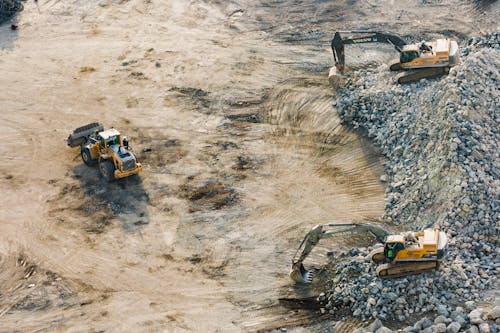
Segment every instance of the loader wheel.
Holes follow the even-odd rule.
[[[109,161],[105,161],[101,162],[99,167],[100,169],[101,175],[109,182],[113,181],[115,179],[114,174],[115,169],[113,163]]]
[[[92,166],[96,164],[96,160],[92,159],[92,157],[89,149],[87,148],[82,148],[81,151],[81,156],[84,163],[88,166]]]

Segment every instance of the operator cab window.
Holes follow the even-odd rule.
[[[403,52],[401,53],[400,62],[402,63],[406,63],[410,62],[416,58],[418,58],[418,52],[416,51],[406,51],[408,52]]]
[[[115,136],[110,138],[107,141],[108,148],[109,147],[113,145],[118,144],[118,137]]]
[[[384,250],[385,254],[385,257],[391,260],[394,259],[399,251],[405,249],[404,244],[400,243],[386,243]]]

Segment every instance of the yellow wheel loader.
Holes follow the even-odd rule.
[[[373,262],[381,264],[376,270],[379,277],[384,278],[389,278],[419,273],[437,268],[438,263],[444,256],[447,250],[447,237],[445,233],[436,229],[426,229],[420,232],[407,232],[399,234],[393,234],[382,226],[372,223],[344,223],[340,224],[324,224],[313,227],[306,235],[299,246],[292,260],[292,268],[290,274],[291,279],[298,283],[312,283],[313,273],[304,268],[303,262],[321,239],[338,237],[349,238],[358,235],[373,235],[379,242],[384,243],[383,247],[375,249],[370,253],[370,257]]]
[[[331,68],[329,75],[329,81],[334,86],[338,85],[345,70],[345,45],[368,43],[387,43],[392,45],[400,54],[399,60],[390,65],[390,71],[397,71],[404,70],[405,72],[398,74],[397,79],[398,83],[402,84],[415,82],[423,78],[434,78],[448,73],[450,68],[456,65],[460,62],[458,45],[456,41],[452,41],[448,39],[438,39],[432,42],[427,42],[423,41],[419,43],[409,44],[401,37],[395,34],[385,32],[369,31],[340,31],[335,33],[331,42],[331,46],[335,62],[335,66]],[[349,35],[345,38],[341,35]]]
[[[97,123],[92,123],[75,129],[69,136],[66,141],[68,146],[73,147],[80,146],[80,152],[83,162],[90,167],[98,163],[100,172],[104,179],[109,181],[134,175],[142,172],[142,166],[137,160],[135,156],[129,148],[128,140],[120,134],[117,130],[113,128],[105,130],[101,124]]]

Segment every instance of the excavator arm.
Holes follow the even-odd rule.
[[[312,272],[307,271],[303,265],[303,262],[320,240],[325,238],[346,237],[357,235],[364,235],[368,234],[374,236],[378,241],[383,242],[390,232],[381,226],[371,223],[344,223],[340,224],[321,224],[314,227],[308,232],[302,241],[292,260],[292,268],[290,276],[295,282],[304,283],[310,283],[312,280]]]
[[[358,30],[356,31],[339,31],[335,33],[331,42],[331,46],[335,62],[337,69],[343,72],[345,65],[345,60],[344,45],[367,43],[388,43],[394,46],[397,51],[401,52],[403,48],[407,43],[403,38],[397,35],[384,32]],[[341,34],[350,34],[349,37],[342,37]]]

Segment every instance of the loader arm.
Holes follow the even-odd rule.
[[[312,279],[312,274],[305,269],[303,265],[303,262],[320,240],[325,238],[346,237],[357,235],[364,235],[368,234],[373,236],[382,243],[391,232],[380,226],[372,223],[343,223],[341,224],[321,224],[314,227],[306,234],[295,254],[292,260],[292,270],[290,275],[293,280],[297,282],[309,283]]]
[[[358,30],[356,31],[341,31],[335,32],[334,36],[331,42],[331,46],[335,62],[335,64],[340,71],[343,71],[345,66],[345,58],[344,45],[368,43],[388,43],[394,46],[397,51],[401,52],[403,48],[407,43],[403,38],[397,35],[384,32]],[[342,37],[341,34],[353,34],[348,37]]]

